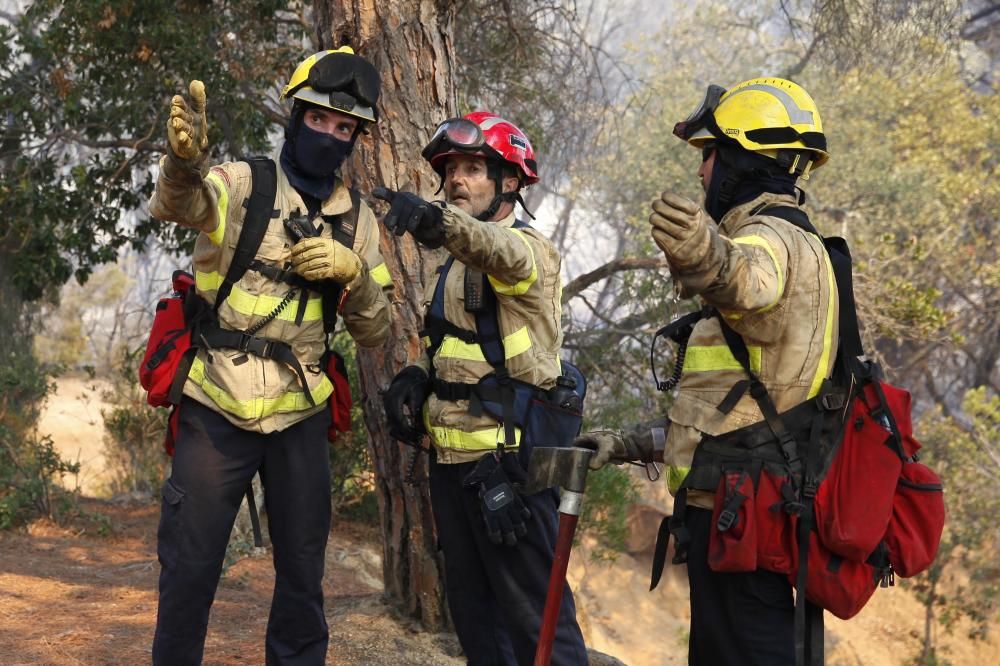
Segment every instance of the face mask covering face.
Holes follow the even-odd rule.
[[[294,159],[300,169],[307,176],[315,178],[328,178],[334,174],[353,149],[353,141],[346,141],[340,140],[328,134],[315,131],[302,124],[299,128],[295,142]]]

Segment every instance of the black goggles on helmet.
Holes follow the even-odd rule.
[[[451,118],[439,124],[432,137],[421,153],[425,160],[430,161],[433,157],[448,147],[458,151],[471,153],[482,150],[487,146],[482,129],[474,122],[465,118]]]
[[[307,85],[317,92],[324,93],[346,93],[363,105],[374,109],[380,93],[380,75],[372,64],[355,54],[341,53],[329,53],[317,61],[310,70],[307,79],[297,87],[286,94],[290,97],[300,88]]]
[[[727,90],[722,87],[711,83],[707,89],[705,97],[697,109],[683,121],[676,123],[673,129],[673,134],[683,140],[687,141],[698,131],[707,127],[714,134],[718,133],[714,118],[714,112],[718,107],[722,96]]]

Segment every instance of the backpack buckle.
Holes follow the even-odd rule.
[[[845,403],[845,398],[843,394],[838,392],[833,392],[829,393],[825,393],[819,396],[819,402],[823,409],[827,411],[836,411],[841,409]]]

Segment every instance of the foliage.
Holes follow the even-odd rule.
[[[104,397],[112,407],[102,411],[105,429],[104,448],[106,471],[109,475],[108,490],[111,496],[126,493],[150,497],[157,497],[169,462],[162,444],[166,429],[167,410],[149,406],[146,401],[146,392],[138,385],[136,373],[144,349],[123,354],[112,378],[112,388]]]
[[[350,432],[342,434],[330,444],[329,451],[332,485],[331,492],[334,512],[368,521],[378,520],[377,509],[374,514],[370,513],[375,499],[374,486],[374,474],[368,448],[368,434],[365,428],[360,401],[353,403],[351,418],[352,428]],[[344,358],[352,394],[355,399],[361,395],[358,379],[356,348],[345,331],[341,331],[333,338],[333,349],[339,352]]]
[[[10,348],[5,352],[6,360],[0,367],[0,529],[8,529],[25,523],[34,517],[41,516],[59,520],[75,509],[76,497],[55,483],[55,479],[79,472],[79,464],[64,461],[55,449],[51,438],[38,433],[35,427],[44,399],[52,389],[47,369],[43,368],[28,354]],[[11,347],[22,345],[15,340]]]
[[[597,560],[614,560],[617,554],[625,549],[625,543],[628,533],[626,523],[629,506],[638,500],[639,496],[632,477],[624,470],[615,466],[607,466],[588,475],[584,502],[579,525],[580,533],[597,537],[597,546],[591,554]]]
[[[129,242],[140,248],[148,234],[161,234],[171,246],[186,245],[192,238],[173,225],[160,225],[148,219],[128,226],[121,212],[138,209],[152,192],[152,160],[163,151],[163,128],[171,94],[185,90],[188,76],[205,80],[213,117],[210,135],[213,157],[231,156],[265,147],[271,119],[258,111],[259,92],[273,85],[278,64],[294,59],[280,42],[279,22],[258,20],[285,7],[275,0],[225,3],[155,1],[149,2],[79,0],[64,3],[40,0],[30,5],[12,26],[0,26],[0,104],[7,112],[0,151],[0,228],[5,260],[11,262],[12,279],[28,301],[40,297],[47,286],[64,282],[75,274],[82,283],[95,265],[115,259],[118,248]]]

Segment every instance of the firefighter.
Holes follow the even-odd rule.
[[[760,569],[744,573],[718,573],[710,569],[707,557],[715,494],[688,479],[696,449],[704,438],[718,436],[765,420],[760,405],[747,389],[749,376],[727,343],[721,320],[745,342],[751,371],[760,379],[779,413],[817,395],[824,380],[831,376],[838,343],[838,296],[834,275],[821,238],[767,212],[776,207],[800,208],[806,198],[796,183],[829,159],[819,111],[807,92],[792,81],[770,78],[748,80],[727,90],[711,85],[701,106],[686,120],[676,125],[673,133],[703,152],[698,174],[706,196],[702,205],[668,191],[652,202],[651,236],[667,259],[679,295],[716,308],[719,314],[699,320],[690,334],[676,396],[667,416],[628,431],[598,430],[579,437],[575,444],[595,449],[592,468],[625,461],[666,462],[668,489],[676,496],[675,533],[687,558],[691,606],[689,664],[795,664],[793,591],[786,574]]]
[[[461,645],[470,664],[531,664],[536,648],[556,539],[558,495],[552,488],[531,495],[521,494],[532,427],[509,411],[533,396],[545,399],[561,374],[561,256],[542,233],[516,220],[514,210],[522,188],[538,181],[534,152],[527,136],[514,124],[489,112],[479,111],[441,123],[422,153],[441,178],[446,202],[429,203],[406,192],[375,192],[392,203],[383,224],[395,234],[409,233],[426,248],[444,247],[449,257],[425,292],[424,332],[430,346],[419,359],[396,375],[383,397],[392,433],[403,442],[417,443],[426,432],[431,440],[430,491],[439,542],[444,555],[447,599]],[[569,587],[563,597],[552,664],[584,664],[588,660]]]
[[[196,291],[213,315],[193,341],[200,344],[183,387],[172,472],[163,487],[157,551],[161,565],[158,614],[152,654],[155,665],[201,664],[209,615],[231,531],[245,490],[258,470],[263,484],[276,578],[266,636],[267,664],[324,664],[328,640],[322,589],[325,549],[331,523],[328,435],[332,384],[324,369],[329,329],[338,315],[355,341],[362,346],[380,346],[388,336],[390,277],[378,250],[379,228],[370,209],[347,191],[338,170],[366,126],[375,122],[380,77],[372,65],[346,48],[314,54],[298,65],[282,94],[293,102],[283,144],[270,164],[276,180],[263,198],[263,235],[249,268],[235,283],[227,284],[227,271],[246,240],[241,237],[255,190],[267,189],[266,178],[256,182],[248,162],[230,162],[207,168],[208,149],[205,87],[199,80],[189,84],[190,97],[173,96],[167,125],[168,145],[150,204],[151,215],[198,231],[193,257]],[[343,220],[357,221],[350,247],[333,237]],[[298,237],[285,228],[290,220],[298,220]]]

